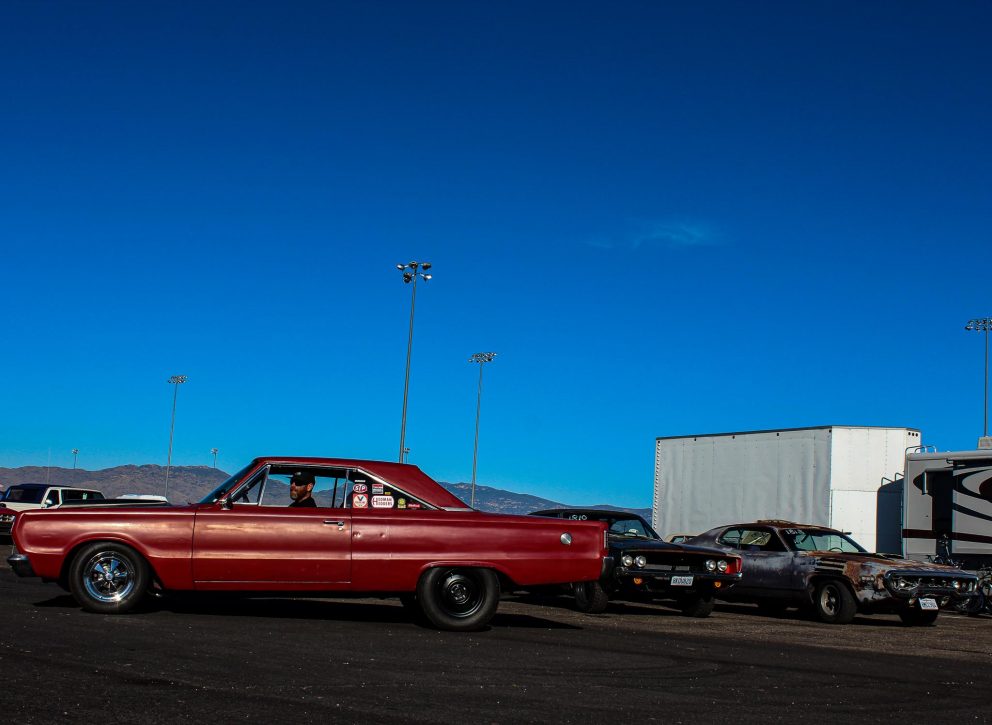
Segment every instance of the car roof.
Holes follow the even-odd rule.
[[[626,510],[601,509],[574,507],[560,507],[553,509],[549,509],[531,512],[529,515],[547,516],[557,516],[563,513],[570,514],[580,514],[600,516],[611,515],[618,517],[623,517],[636,518],[645,521],[640,515]]]
[[[796,528],[808,528],[839,533],[844,533],[829,526],[818,524],[804,523],[775,519],[770,519],[766,520],[759,520],[751,522],[725,525],[717,528],[723,529],[755,526],[779,529]]]
[[[407,493],[440,508],[457,509],[469,509],[470,507],[415,465],[371,460],[315,457],[281,456],[263,456],[255,459],[254,464],[261,465],[292,465],[349,468],[359,468],[378,476],[402,489]]]
[[[7,490],[18,489],[49,489],[51,488],[63,490],[78,490],[99,492],[94,489],[72,486],[54,484],[32,483],[23,483],[19,484],[8,485]]]

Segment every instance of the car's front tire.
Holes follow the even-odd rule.
[[[436,567],[425,572],[418,583],[416,596],[422,612],[429,622],[439,629],[451,631],[472,631],[481,629],[487,625],[496,611],[500,595],[499,581],[492,569],[480,568],[460,568]]]
[[[132,547],[113,542],[96,542],[82,548],[73,559],[68,576],[68,586],[76,601],[87,611],[98,613],[124,613],[132,609],[143,599],[148,587],[150,575],[148,564]]]
[[[593,581],[591,582],[578,582],[573,584],[573,593],[576,607],[580,612],[596,614],[604,612],[608,606],[609,596],[599,581]]]
[[[697,618],[707,618],[712,612],[715,605],[715,599],[713,596],[695,595],[680,600],[679,605],[681,613],[685,616]]]
[[[935,623],[939,615],[939,610],[924,610],[913,608],[901,609],[898,614],[903,623],[909,626],[929,626]]]
[[[845,624],[852,621],[857,611],[856,600],[850,590],[843,582],[836,580],[827,580],[819,584],[816,589],[813,604],[817,616],[821,621],[831,624]]]

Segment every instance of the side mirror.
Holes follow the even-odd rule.
[[[231,510],[233,507],[233,505],[229,498],[225,497],[219,501],[222,510]]]

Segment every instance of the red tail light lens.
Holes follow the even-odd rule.
[[[733,557],[735,558],[727,558],[727,565],[726,574],[736,574],[741,572],[742,566],[742,562],[741,558]]]

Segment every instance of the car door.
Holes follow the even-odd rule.
[[[346,588],[351,580],[351,510],[333,506],[333,500],[326,500],[313,507],[291,507],[283,488],[288,489],[280,480],[285,474],[263,469],[252,480],[234,492],[231,499],[205,506],[196,512],[194,527],[192,564],[195,587],[203,589],[314,590]]]
[[[741,526],[728,529],[717,538],[717,543],[721,548],[741,555],[743,560],[743,576],[734,589],[734,595],[761,596],[769,596],[773,597],[790,595],[795,591],[794,555],[785,545],[775,530],[769,527],[753,526]]]

